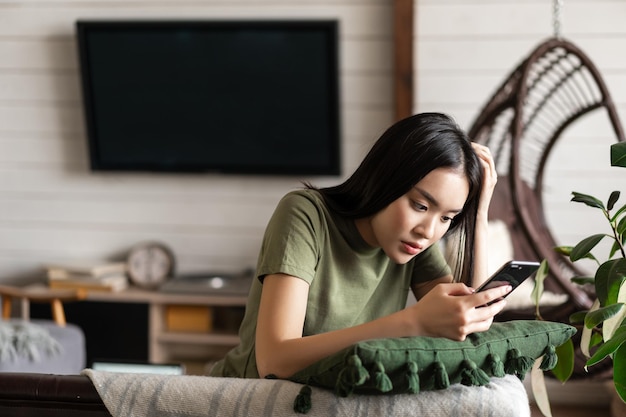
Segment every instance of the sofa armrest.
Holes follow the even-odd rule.
[[[82,375],[62,375],[27,373],[0,372],[0,415],[4,417],[31,416],[54,417],[60,416],[75,417],[111,417],[90,379]]]

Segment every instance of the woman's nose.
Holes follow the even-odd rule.
[[[423,218],[419,222],[414,229],[415,232],[424,238],[430,239],[434,236],[436,224],[436,220],[435,216],[427,216]]]

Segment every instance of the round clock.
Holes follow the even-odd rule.
[[[157,287],[173,276],[175,263],[173,252],[164,244],[157,242],[149,242],[136,245],[130,250],[127,260],[127,267],[130,280],[139,287],[152,289]]]

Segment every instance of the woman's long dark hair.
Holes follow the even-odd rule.
[[[405,194],[429,173],[438,168],[450,168],[458,171],[466,177],[469,183],[469,194],[462,212],[454,218],[446,237],[456,236],[459,249],[463,248],[452,267],[455,272],[455,280],[464,282],[471,286],[474,267],[473,250],[475,226],[479,198],[482,186],[482,172],[479,160],[472,147],[468,137],[452,118],[442,113],[421,113],[399,121],[386,130],[373,146],[360,165],[348,179],[339,185],[318,189],[329,208],[346,217],[356,219],[374,215]],[[307,188],[315,188],[308,183]]]

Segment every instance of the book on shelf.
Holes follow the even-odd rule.
[[[98,277],[91,277],[83,275],[61,277],[61,278],[48,275],[48,284],[50,288],[65,289],[84,289],[88,291],[96,291],[115,292],[125,290],[128,286],[128,280],[125,274],[118,273],[114,273]]]
[[[96,277],[104,276],[112,274],[126,274],[127,264],[123,262],[95,261],[83,260],[78,261],[72,261],[52,263],[46,265],[45,267],[50,277],[51,274],[56,277],[71,276],[78,275]]]

